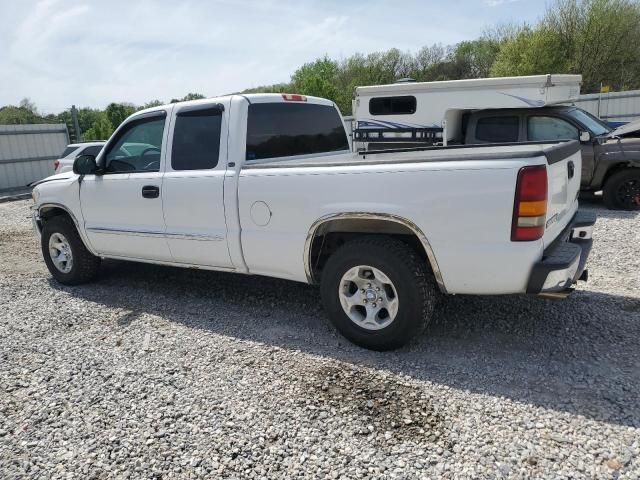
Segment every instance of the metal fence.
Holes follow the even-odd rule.
[[[69,135],[65,124],[32,124],[30,125],[0,125],[0,191],[5,191],[23,187],[32,182],[54,174],[53,161],[58,158],[69,142]]]
[[[572,104],[595,115],[613,125],[617,125],[640,120],[640,90],[632,90],[634,91],[614,92],[597,94],[589,94],[581,95],[578,100],[574,101]]]

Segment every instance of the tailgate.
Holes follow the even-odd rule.
[[[555,240],[567,225],[577,210],[578,204],[577,199],[580,187],[581,169],[581,161],[580,145],[576,140],[556,145],[544,150],[547,158],[548,198],[545,232],[543,236],[543,240],[545,247]]]

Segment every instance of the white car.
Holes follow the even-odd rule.
[[[228,96],[156,107],[132,114],[116,131],[98,156],[82,155],[75,160],[74,171],[46,178],[34,188],[33,222],[49,272],[61,283],[75,285],[95,279],[102,258],[108,258],[267,276],[321,285],[319,292],[309,294],[324,305],[331,321],[351,342],[380,351],[401,346],[419,332],[432,315],[439,294],[539,294],[566,297],[575,281],[586,278],[585,264],[592,245],[593,215],[578,211],[581,158],[579,142],[444,147],[378,152],[352,152],[340,113],[332,101],[299,95],[252,94]]]
[[[85,154],[96,156],[105,145],[106,141],[94,141],[90,142],[85,142],[69,144],[62,153],[58,159],[54,160],[53,164],[54,166],[54,170],[56,174],[65,172],[72,171],[74,161],[77,156]]]

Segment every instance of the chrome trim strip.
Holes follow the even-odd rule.
[[[310,254],[312,244],[318,230],[321,225],[330,221],[340,219],[360,219],[383,220],[398,223],[408,228],[418,237],[424,248],[437,283],[442,293],[447,293],[441,273],[433,250],[424,234],[416,224],[402,217],[396,215],[384,213],[356,212],[329,214],[320,218],[313,223],[307,235],[305,242],[303,258],[304,265],[307,282],[311,284],[315,283],[312,272]]]
[[[177,239],[203,241],[223,241],[224,237],[219,235],[189,234],[152,231],[146,231],[126,230],[96,227],[88,227],[87,230],[93,233],[138,236],[155,238],[162,237],[169,239]]]
[[[198,241],[224,241],[224,236],[218,235],[193,234],[177,233],[166,233],[165,236],[169,239],[195,240]]]
[[[116,229],[105,228],[97,227],[88,227],[85,229],[89,232],[103,234],[124,235],[128,235],[149,237],[153,237],[155,238],[160,237],[164,237],[164,232],[142,231],[132,231]]]

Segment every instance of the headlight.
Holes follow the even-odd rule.
[[[34,188],[31,195],[34,202],[35,203],[37,204],[39,199],[40,194],[36,187]]]

